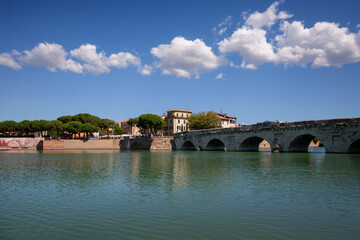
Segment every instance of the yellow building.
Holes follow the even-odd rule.
[[[167,125],[165,129],[165,135],[170,135],[174,133],[186,131],[188,130],[188,119],[191,115],[192,113],[190,110],[173,108],[167,111],[165,118]]]

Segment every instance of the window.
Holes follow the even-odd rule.
[[[178,123],[180,123],[180,119],[179,118]]]
[[[182,112],[182,116],[183,118],[183,114]]]

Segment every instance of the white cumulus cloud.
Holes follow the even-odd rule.
[[[138,72],[143,75],[147,76],[151,74],[153,69],[153,67],[146,64],[143,66],[138,68]]]
[[[163,74],[171,75],[175,75],[181,77],[190,78],[193,74],[197,79],[201,73],[207,72],[215,69],[219,67],[220,63],[220,59],[213,53],[211,47],[208,47],[202,40],[198,39],[194,40],[195,41],[187,40],[182,37],[175,37],[171,42],[171,44],[162,44],[158,46],[151,49],[151,53],[161,61],[156,64],[157,67],[162,69]]]
[[[219,73],[216,77],[215,79],[223,79],[223,73]]]
[[[130,53],[126,52],[121,52],[112,54],[107,58],[105,52],[101,51],[102,52],[97,52],[97,46],[90,44],[85,44],[69,52],[74,57],[84,62],[84,68],[88,71],[95,74],[108,73],[110,72],[110,67],[113,67],[121,69],[128,68],[130,64],[136,66],[141,67],[141,62],[140,58]]]
[[[132,53],[124,52],[118,52],[120,53],[110,55],[106,62],[107,66],[111,67],[122,68],[127,68],[129,65],[130,64],[138,66],[142,65],[141,64],[140,58],[131,54]]]
[[[13,58],[11,54],[7,53],[4,53],[0,54],[0,65],[1,65],[12,68],[12,69],[16,70],[21,69],[21,67]]]
[[[311,63],[315,67],[340,66],[343,64],[358,62],[360,59],[360,47],[356,39],[356,34],[350,32],[346,27],[340,28],[338,24],[327,22],[319,22],[310,28],[305,28],[303,23],[296,21],[290,23],[286,21],[281,26],[283,34],[276,37],[278,52],[279,62],[288,63],[302,64]]]
[[[247,18],[245,23],[247,26],[251,26],[255,28],[270,27],[275,24],[276,21],[289,18],[293,16],[293,15],[288,13],[284,11],[279,11],[281,12],[277,13],[280,2],[277,1],[272,4],[266,11],[261,13],[257,11],[253,13]]]
[[[266,35],[266,31],[262,29],[251,28],[246,26],[244,26],[233,33],[231,37],[227,38],[222,41],[218,43],[220,52],[222,53],[237,52],[243,57],[243,61],[242,68],[249,68],[253,69],[257,66],[270,61],[274,61],[275,55],[273,48],[271,44],[267,42]]]
[[[238,29],[228,38],[226,38],[218,43],[220,53],[226,53],[237,52],[242,58],[241,68],[255,69],[260,65],[267,63],[271,63],[289,65],[298,65],[305,66],[310,63],[313,67],[319,67],[340,66],[347,63],[354,63],[360,61],[360,30],[357,34],[351,32],[345,27],[340,27],[339,24],[327,22],[317,22],[311,28],[306,28],[302,22],[298,21],[288,22],[286,19],[281,22],[279,30],[280,34],[271,39],[267,36],[270,29],[263,29],[264,26],[271,27],[277,20],[291,17],[292,15],[285,12],[276,13],[279,2],[275,2],[263,13],[256,12],[250,15],[245,22],[245,24]]]
[[[83,69],[82,65],[80,63],[76,62],[71,59],[67,59],[67,53],[60,44],[51,43],[53,44],[45,43],[41,43],[30,51],[24,51],[24,55],[19,58],[24,62],[31,65],[41,66],[45,67],[50,71],[55,71],[58,69],[65,71],[68,70],[72,71],[76,73],[82,73]]]
[[[96,49],[98,48],[94,45],[90,44],[85,44],[87,45],[82,45],[78,48],[70,51],[70,54],[74,57],[84,62],[84,67],[86,70],[95,74],[107,73],[111,71],[109,68],[105,63],[107,59],[104,52],[97,53]]]

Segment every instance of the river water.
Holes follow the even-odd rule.
[[[42,152],[0,152],[0,239],[161,239],[360,239],[360,155],[312,153],[272,153],[172,151],[167,152],[132,151],[47,151]]]

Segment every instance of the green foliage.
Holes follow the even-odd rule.
[[[52,120],[54,121],[49,121],[47,124],[48,135],[59,137],[63,132],[64,130],[64,125],[61,121],[57,120]]]
[[[100,128],[101,129],[108,129],[110,125],[108,119],[100,119],[98,125]]]
[[[115,127],[114,130],[114,135],[121,135],[125,133],[124,129],[120,127]]]
[[[81,132],[87,133],[91,133],[99,131],[99,127],[97,127],[89,123],[84,123],[81,128]]]
[[[89,133],[91,133],[99,131],[99,127],[95,126],[90,123],[85,123],[83,124],[82,125],[80,131],[81,132],[86,133],[87,138],[89,137]]]
[[[165,121],[160,117],[158,115],[152,114],[144,114],[140,116],[139,115],[139,120],[137,126],[141,128],[146,131],[149,131],[154,134],[157,130],[160,130],[166,127],[166,121]]]
[[[65,124],[64,125],[64,130],[68,132],[69,133],[73,134],[77,134],[77,133],[81,132],[83,124],[81,122],[77,121],[71,121],[73,122],[69,122]]]
[[[189,124],[190,128],[195,130],[200,129],[207,129],[216,128],[219,121],[219,118],[218,118],[216,113],[212,111],[207,111],[209,112],[200,112],[196,114],[192,114],[189,119]]]
[[[87,123],[89,123],[93,125],[94,126],[99,126],[99,122],[101,119],[99,117],[91,115],[92,114],[84,113],[80,113],[82,114],[78,114],[74,116],[73,117],[73,121],[78,121],[84,124]]]
[[[313,140],[313,141],[315,144],[320,140],[316,137],[314,137]]]
[[[4,121],[0,123],[0,132],[4,133],[9,132],[13,132],[18,130],[18,123],[15,123],[17,122],[10,120],[6,120],[8,121]]]
[[[138,124],[139,121],[139,117],[135,118],[130,118],[127,122],[128,125],[133,126],[133,125]]]
[[[59,136],[65,131],[76,134],[80,132],[84,132],[89,133],[96,132],[100,130],[100,128],[109,132],[109,128],[114,128],[118,125],[116,122],[110,119],[102,119],[96,116],[86,113],[82,113],[72,116],[68,115],[62,116],[52,121],[40,120],[28,121],[30,120],[25,120],[17,124],[15,121],[6,121],[0,122],[0,133],[7,134],[14,133],[18,132],[18,135],[23,135],[24,133],[27,135],[30,133],[40,132],[41,134],[45,131],[48,131],[48,134],[52,136]],[[82,124],[87,124],[82,130]]]
[[[58,120],[64,123],[64,124],[69,122],[73,121],[73,116],[67,115],[66,116],[62,116],[56,119]]]
[[[31,124],[32,122],[28,120],[24,120],[19,123],[18,124],[18,130],[21,132],[26,134],[27,135],[30,133],[28,132],[33,132],[32,129]]]
[[[31,122],[31,127],[33,132],[37,132],[46,131],[47,129],[47,125],[48,121],[44,120],[35,120]]]

